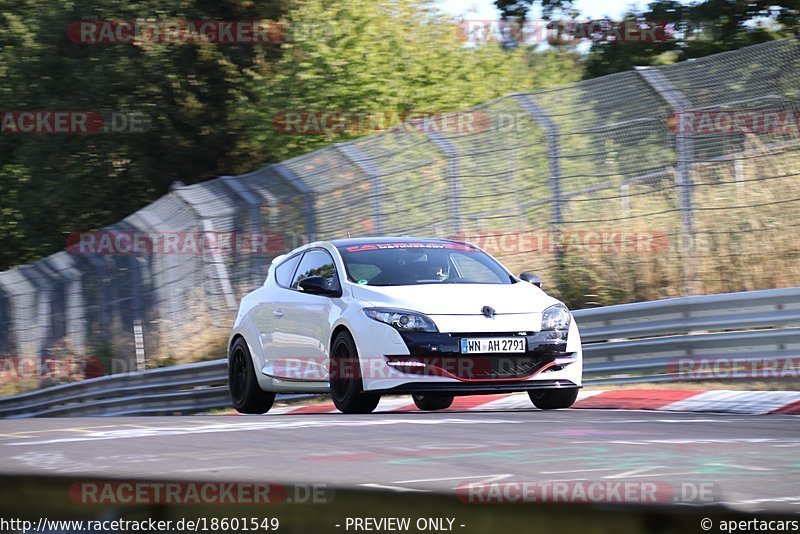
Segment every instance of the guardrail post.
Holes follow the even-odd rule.
[[[678,118],[678,123],[676,135],[677,183],[679,194],[681,221],[681,252],[683,259],[684,285],[684,294],[697,294],[696,281],[696,258],[691,250],[696,246],[695,241],[692,200],[693,192],[693,183],[691,173],[691,167],[693,160],[693,144],[690,136],[682,127],[682,113],[690,108],[689,102],[685,98],[669,81],[659,70],[646,67],[640,67],[635,69],[653,89],[672,109]]]
[[[440,133],[432,131],[424,131],[425,134],[444,155],[447,161],[447,179],[449,191],[448,200],[450,215],[453,225],[452,229],[454,234],[457,235],[461,232],[461,222],[460,205],[461,201],[460,196],[460,189],[457,158],[457,152],[454,146],[445,138]]]
[[[372,191],[370,196],[372,204],[373,216],[374,221],[373,226],[373,230],[376,235],[383,234],[384,218],[382,211],[382,190],[381,177],[379,172],[372,163],[365,159],[358,148],[351,143],[336,143],[335,147],[346,159],[352,163],[364,174],[369,177]]]
[[[562,206],[564,199],[561,189],[560,148],[560,134],[559,127],[545,111],[533,100],[523,93],[517,93],[512,96],[534,122],[544,129],[548,139],[548,153],[549,175],[548,181],[552,199],[551,229],[557,235],[563,223]],[[563,254],[562,239],[557,238],[557,262],[560,267],[563,260]]]
[[[276,163],[268,166],[274,173],[302,195],[304,199],[304,210],[306,235],[308,242],[314,241],[316,234],[316,220],[314,206],[314,192],[290,169],[282,163]]]

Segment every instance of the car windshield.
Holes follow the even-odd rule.
[[[456,243],[401,243],[359,244],[339,247],[346,269],[348,280],[362,285],[385,286],[431,284],[509,284],[515,281],[500,264],[489,256],[471,245]]]

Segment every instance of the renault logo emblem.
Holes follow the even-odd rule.
[[[493,318],[495,314],[495,310],[492,307],[488,306],[484,306],[481,310],[482,313],[485,317],[489,318]]]

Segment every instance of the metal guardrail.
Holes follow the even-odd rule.
[[[699,331],[730,330],[741,330],[759,328],[774,328],[790,325],[800,325],[800,288],[785,288],[780,289],[733,293],[694,297],[686,297],[611,306],[575,311],[574,315],[581,328],[581,336],[584,343],[620,338],[651,337],[661,335],[686,334]]]
[[[598,385],[610,384],[739,379],[776,378],[785,364],[797,368],[796,356],[800,355],[800,288],[778,289],[670,299],[575,311],[574,315],[580,327],[583,346],[585,384]]]
[[[660,382],[678,380],[725,379],[716,373],[693,368],[692,363],[700,361],[712,362],[722,359],[731,366],[770,359],[778,364],[800,354],[800,288],[780,289],[671,299],[574,311],[574,315],[581,329],[583,345],[585,385]],[[107,376],[53,387],[0,399],[0,417],[81,416],[112,415],[181,414],[231,407],[227,386],[227,360],[219,360]],[[307,398],[314,395],[280,395],[279,400]],[[681,367],[683,363],[694,370],[688,373]]]
[[[227,387],[227,362],[223,359],[213,361],[112,375],[56,386],[6,398],[0,398],[0,417],[14,417],[98,415],[135,415],[147,413],[185,413],[227,406],[229,402]]]

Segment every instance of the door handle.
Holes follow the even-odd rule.
[[[284,313],[280,310],[275,310],[272,312],[274,316],[278,318],[283,317]]]

